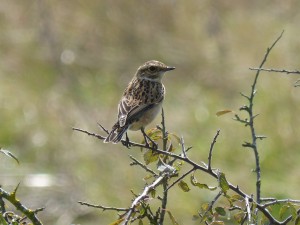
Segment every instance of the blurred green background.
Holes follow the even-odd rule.
[[[266,67],[273,68],[299,69],[300,33],[300,2],[296,0],[210,1],[177,1],[173,0],[159,1],[111,1],[105,0],[49,1],[39,0],[16,1],[2,0],[0,6],[0,119],[1,123],[0,146],[13,152],[21,162],[20,166],[6,157],[0,156],[1,184],[5,190],[11,191],[21,181],[18,197],[30,208],[47,207],[39,216],[46,224],[108,224],[117,218],[117,214],[80,206],[77,201],[121,207],[128,207],[132,197],[130,189],[139,194],[144,184],[145,171],[129,166],[129,153],[142,161],[142,155],[138,148],[129,150],[120,145],[105,144],[84,134],[72,131],[72,126],[99,133],[97,122],[109,129],[115,121],[119,98],[138,67],[147,60],[155,59],[177,68],[165,76],[164,81],[167,91],[164,106],[168,130],[184,137],[187,146],[194,146],[189,156],[198,162],[206,161],[210,143],[217,129],[222,130],[214,151],[213,166],[226,173],[227,179],[249,193],[255,193],[255,174],[250,171],[255,167],[252,151],[241,147],[242,142],[250,140],[249,132],[244,126],[232,120],[233,114],[216,117],[215,113],[225,108],[238,112],[238,108],[246,103],[239,93],[249,93],[255,73],[247,68],[259,66],[268,46],[285,30],[284,35],[269,57]],[[300,124],[299,109],[300,89],[292,87],[298,76],[269,73],[263,73],[259,79],[258,92],[255,101],[255,112],[260,114],[256,121],[257,133],[269,136],[259,144],[262,170],[262,196],[299,199],[300,153]],[[195,189],[185,194],[176,187],[170,193],[169,207],[180,224],[199,224],[192,221],[192,215],[196,213],[202,203],[213,199],[216,193]],[[216,186],[215,181],[199,173],[196,179]],[[134,141],[141,140],[141,133],[129,133]],[[149,128],[161,122],[159,117]]]

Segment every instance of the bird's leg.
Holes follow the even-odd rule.
[[[149,143],[148,140],[152,143],[152,147],[155,149],[159,148],[158,147],[156,143],[146,134],[143,127],[142,126],[141,131],[144,137],[145,143],[146,146],[149,147]]]
[[[131,146],[129,138],[127,133],[126,131],[126,135],[125,133],[126,137],[125,142],[122,142],[124,146],[128,148],[129,150]]]

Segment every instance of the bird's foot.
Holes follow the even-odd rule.
[[[130,149],[130,148],[132,145],[130,142],[129,138],[127,134],[127,131],[126,133],[126,137],[125,141],[122,141],[122,144],[129,149]]]

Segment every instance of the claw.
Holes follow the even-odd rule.
[[[131,146],[130,142],[127,132],[126,133],[126,138],[124,142],[122,142],[123,145],[129,149],[130,149],[130,148],[132,145]]]

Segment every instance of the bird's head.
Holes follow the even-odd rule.
[[[143,65],[139,67],[136,73],[136,77],[140,79],[144,79],[152,81],[160,81],[165,72],[176,69],[174,68],[176,67],[171,67],[167,66],[163,63],[155,60],[151,60],[144,63]]]

